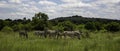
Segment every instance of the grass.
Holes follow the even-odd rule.
[[[33,32],[29,32],[29,37],[28,39],[24,38],[25,37],[20,38],[17,32],[8,33],[6,32],[0,32],[0,51],[120,51],[120,32],[112,33],[107,32],[103,33],[99,32],[96,33],[92,32],[90,34],[90,38],[81,38],[81,40],[68,38],[66,39],[58,39],[40,38],[34,35],[33,36]]]

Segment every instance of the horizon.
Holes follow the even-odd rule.
[[[50,19],[54,19],[56,18],[76,15],[83,15],[81,16],[90,18],[92,17],[95,18],[100,18],[109,19],[120,20],[120,13],[119,15],[120,11],[119,12],[120,8],[120,0],[110,0],[112,1],[106,0],[56,0],[58,1],[54,0],[0,0],[0,19],[6,19],[10,18],[11,19],[21,19],[25,17],[31,19],[34,15],[35,13],[42,12],[47,14],[49,18]]]
[[[99,17],[97,18],[97,17],[84,17],[83,15],[82,18],[90,18],[90,19],[93,19],[96,18],[96,19],[108,19],[108,20],[118,20],[119,21],[120,19],[99,18]],[[29,19],[32,20],[32,17],[31,18],[23,17],[23,18],[11,19],[11,18],[6,18],[6,19],[11,19],[11,20],[18,20],[18,19],[23,19],[26,18],[26,19]],[[57,19],[58,18],[59,19],[59,18],[69,18],[69,17],[72,17],[72,16],[65,16],[65,17],[57,17],[52,19],[48,19],[49,20]],[[80,17],[80,15],[77,15],[78,17]],[[73,15],[73,16],[76,16],[76,15]],[[5,19],[2,19],[2,20],[5,20]],[[1,19],[1,18],[0,19]]]

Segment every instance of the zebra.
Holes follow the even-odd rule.
[[[81,32],[77,31],[65,31],[63,32],[58,34],[58,38],[64,36],[65,39],[67,36],[68,36],[72,38],[73,38],[77,37],[80,41],[80,38]]]
[[[58,33],[58,31],[56,30],[47,30],[46,33],[50,38],[56,38]]]
[[[34,34],[40,37],[45,37],[46,39],[47,35],[45,31],[37,31],[33,32],[36,33]]]
[[[27,31],[19,31],[19,36],[22,37],[22,36],[28,38],[28,34]]]

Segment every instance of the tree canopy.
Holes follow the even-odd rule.
[[[59,30],[63,31],[67,31],[80,30],[90,30],[94,31],[98,30],[96,31],[105,30],[112,32],[120,31],[120,20],[103,19],[101,18],[88,18],[81,16],[76,15],[74,16],[66,17],[62,17],[49,20],[48,20],[49,18],[47,14],[40,12],[36,13],[32,18],[32,21],[31,19],[27,19],[25,16],[23,19],[16,19],[14,20],[10,19],[6,19],[4,20],[0,19],[0,30],[3,30],[10,29],[14,31],[25,30],[31,31],[32,30],[45,30],[46,28],[51,29]]]

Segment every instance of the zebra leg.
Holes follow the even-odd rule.
[[[57,35],[57,39],[58,39],[60,35],[58,33]]]
[[[64,33],[64,39],[66,39],[66,35]]]
[[[28,38],[28,34],[26,34],[26,38]]]
[[[77,36],[80,41],[80,34],[77,35],[79,36]]]

